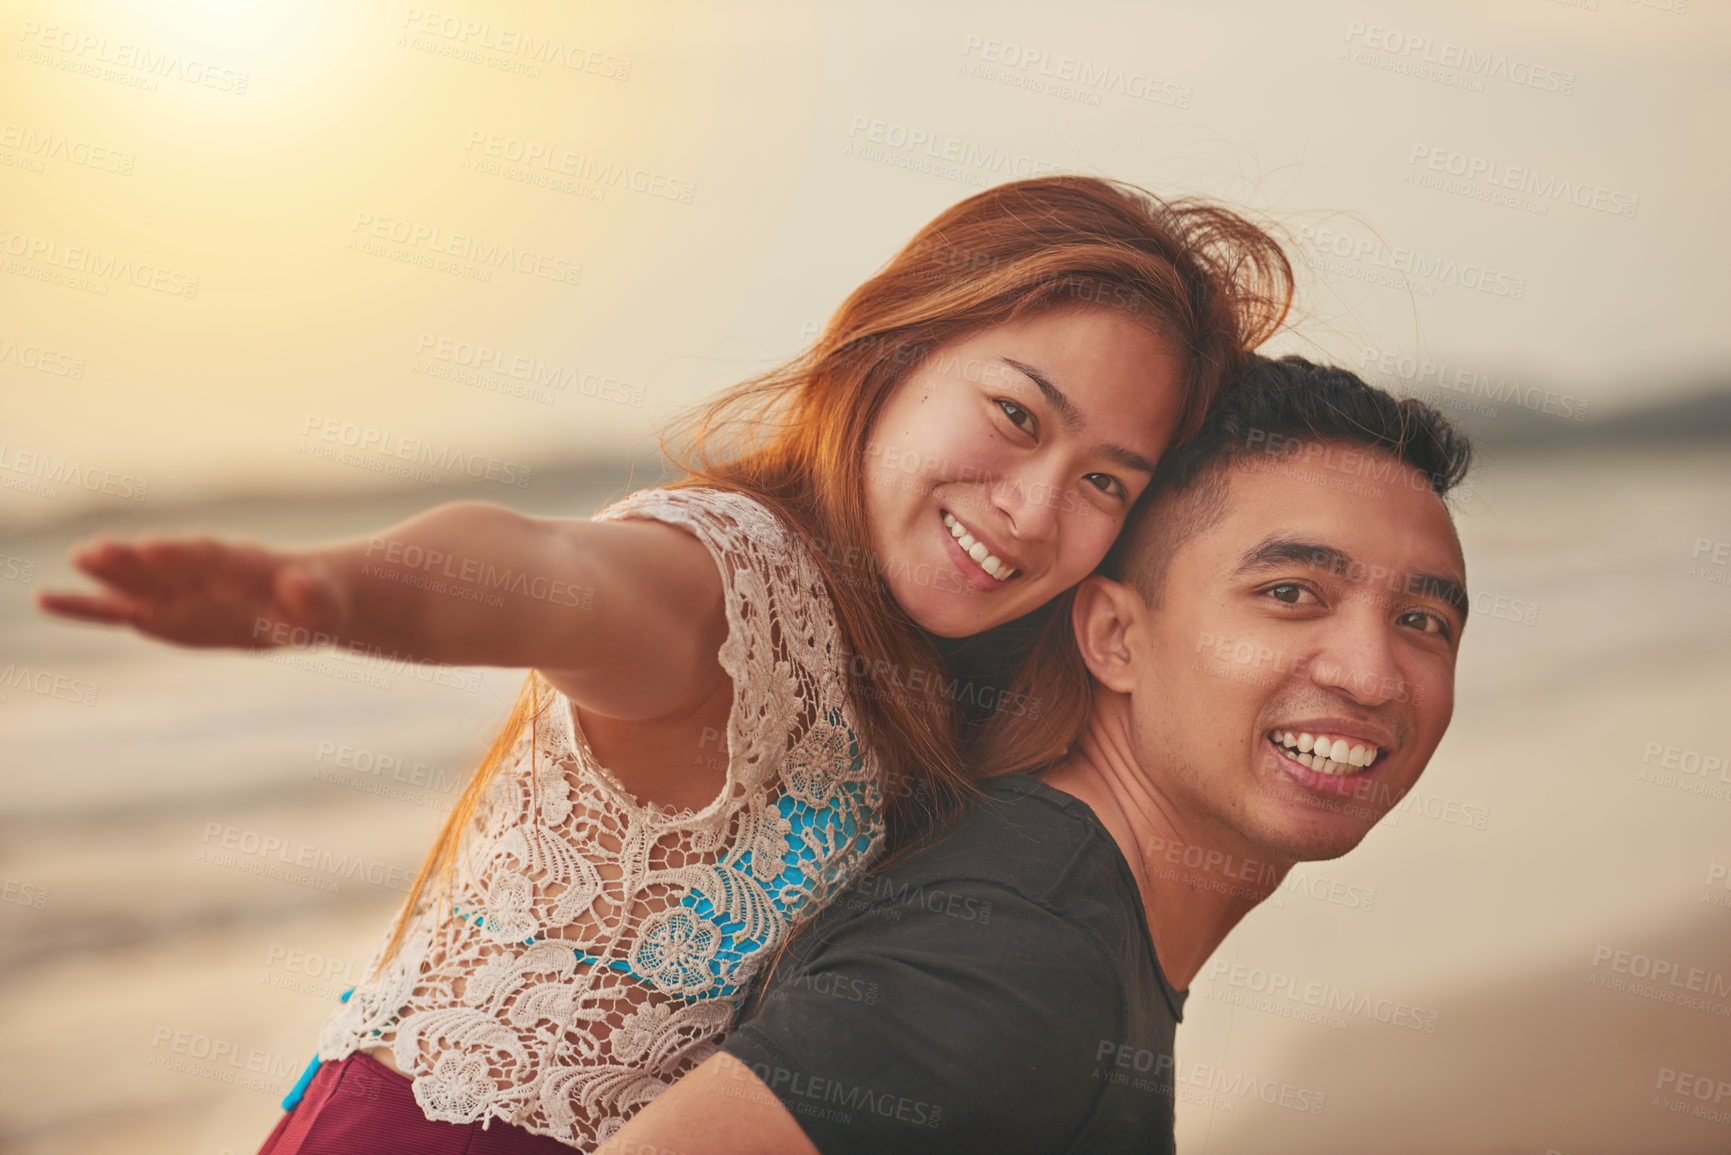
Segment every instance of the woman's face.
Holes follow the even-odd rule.
[[[1025,615],[1080,581],[1102,560],[1177,426],[1181,397],[1180,361],[1146,321],[1118,309],[1062,305],[940,345],[894,387],[872,425],[865,452],[866,506],[872,548],[893,596],[921,627],[942,637],[966,637]]]

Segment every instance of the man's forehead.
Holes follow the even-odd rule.
[[[1265,462],[1255,457],[1223,471],[1224,498],[1222,516],[1203,534],[1216,563],[1237,570],[1258,562],[1311,566],[1338,571],[1349,570],[1442,577],[1464,585],[1464,564],[1458,538],[1444,503],[1422,473],[1385,454],[1357,450],[1352,458],[1337,458],[1313,468]]]

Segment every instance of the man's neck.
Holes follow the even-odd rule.
[[[1078,746],[1065,761],[1038,775],[1045,784],[1086,802],[1111,834],[1135,876],[1161,969],[1174,988],[1184,991],[1225,936],[1254,907],[1275,890],[1293,864],[1255,859],[1214,832],[1193,829],[1160,789],[1149,769],[1137,761],[1130,738],[1129,699],[1096,686],[1094,702]]]

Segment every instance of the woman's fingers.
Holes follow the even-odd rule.
[[[211,539],[149,539],[134,543],[105,539],[96,539],[73,549],[71,559],[76,567],[93,578],[138,597],[158,599],[187,594],[269,598],[271,578],[277,559],[266,551],[244,546],[233,546]]]
[[[110,539],[98,539],[73,549],[71,560],[78,569],[98,581],[140,597],[162,597],[185,589],[201,577],[201,563],[206,564],[207,549],[193,548],[200,544],[158,540],[127,542]]]
[[[211,539],[158,540],[140,542],[138,553],[142,563],[164,588],[180,591],[202,590],[224,585],[244,585],[249,577],[256,579],[256,575],[247,573],[246,552]]]
[[[327,631],[347,616],[337,584],[327,573],[261,547],[209,538],[149,539],[132,543],[98,537],[71,550],[72,564],[105,587],[92,595],[61,590],[39,594],[36,602],[43,611],[63,618],[113,625],[127,625],[147,635],[182,645],[256,648],[256,623],[277,620]]]
[[[125,625],[133,624],[137,618],[137,605],[130,600],[111,594],[90,595],[49,591],[39,591],[36,597],[37,606],[46,612],[72,619],[106,624]]]
[[[71,560],[80,571],[109,586],[139,596],[150,597],[163,591],[163,585],[160,576],[133,545],[108,539],[100,539],[74,549]]]
[[[43,590],[36,595],[36,605],[45,612],[66,619],[131,628],[146,636],[182,646],[258,648],[248,630],[258,619],[249,617],[244,622],[192,600],[171,597],[138,600],[108,591],[93,595]]]

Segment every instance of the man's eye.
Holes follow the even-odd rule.
[[[1022,429],[1031,431],[1034,423],[1032,415],[1024,408],[1009,400],[999,398],[995,402],[1013,424]]]
[[[1124,496],[1127,491],[1121,482],[1111,475],[1102,473],[1094,473],[1086,476],[1085,480],[1095,485],[1104,493],[1114,496]]]
[[[1448,622],[1434,613],[1419,610],[1403,613],[1399,619],[1401,624],[1416,627],[1420,632],[1439,635],[1446,638],[1452,637],[1452,630]]]
[[[1282,583],[1268,588],[1264,593],[1286,604],[1305,604],[1306,600],[1313,603],[1318,601],[1315,594],[1310,590],[1302,585],[1295,583]]]

